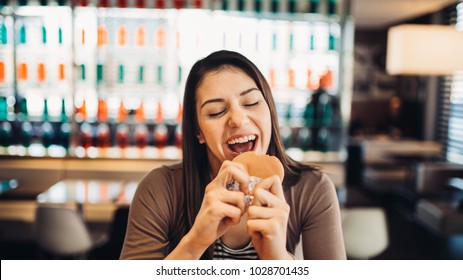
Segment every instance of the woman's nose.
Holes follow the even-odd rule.
[[[250,123],[248,116],[242,110],[236,109],[232,111],[230,111],[230,116],[228,121],[228,125],[231,127],[243,127]]]

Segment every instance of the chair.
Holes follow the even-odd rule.
[[[348,259],[370,259],[382,253],[387,247],[389,243],[388,236],[388,232],[386,218],[383,209],[375,207],[357,207],[355,208],[346,208],[342,209],[342,224],[345,247]]]
[[[105,242],[105,237],[100,236],[92,239],[92,237],[80,215],[76,210],[68,205],[56,204],[58,205],[48,204],[39,204],[36,210],[35,230],[36,238],[39,248],[50,254],[55,258],[70,258],[85,259],[91,250]]]
[[[382,253],[387,247],[389,243],[388,236],[388,232],[386,218],[383,209],[375,207],[357,207],[353,208],[342,208],[341,212],[342,220],[342,227],[346,253],[348,259],[370,259]],[[302,241],[296,246],[295,255],[296,259],[304,259],[303,254]]]
[[[433,233],[443,237],[459,236],[463,234],[463,165],[444,162],[436,163],[421,163],[416,166],[412,179],[413,185],[413,189],[417,196],[416,211],[417,221],[422,225]]]
[[[107,242],[102,246],[92,251],[91,257],[92,259],[115,260],[119,259],[120,254],[122,249],[125,238],[127,228],[129,213],[129,205],[119,205],[114,212],[112,221],[111,226],[109,232],[109,238]]]

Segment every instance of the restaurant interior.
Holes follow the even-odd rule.
[[[182,94],[189,69],[196,60],[217,49],[232,49],[244,53],[257,65],[269,82],[276,103],[282,140],[288,154],[296,160],[320,167],[335,184],[340,206],[344,241],[348,260],[463,260],[463,0],[190,0],[186,1],[0,0],[0,258],[4,260],[69,259],[114,260],[119,258],[126,230],[131,201],[143,176],[152,169],[181,161],[181,136]],[[299,246],[295,257],[303,259]]]

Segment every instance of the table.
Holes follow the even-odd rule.
[[[39,203],[67,203],[72,202],[80,204],[94,204],[117,203],[125,203],[129,204],[132,200],[137,187],[137,182],[132,181],[110,180],[76,179],[66,179],[56,183],[47,190],[39,194],[37,198]]]
[[[138,183],[134,181],[90,179],[64,179],[51,186],[48,190],[39,194],[37,198],[38,203],[44,203],[67,204],[73,205],[81,212],[83,219],[87,222],[110,222],[116,209],[122,205],[130,205],[136,190]]]

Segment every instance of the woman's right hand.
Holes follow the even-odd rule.
[[[242,164],[230,161],[224,161],[218,173],[217,177],[206,186],[205,193],[200,210],[191,229],[182,240],[179,245],[189,251],[189,255],[194,259],[199,258],[203,254],[205,250],[226,232],[230,227],[239,223],[242,216],[246,210],[246,205],[244,196],[248,193],[249,175]],[[234,180],[238,182],[241,191],[230,191],[226,189],[226,184]],[[179,246],[176,247],[176,252]]]

